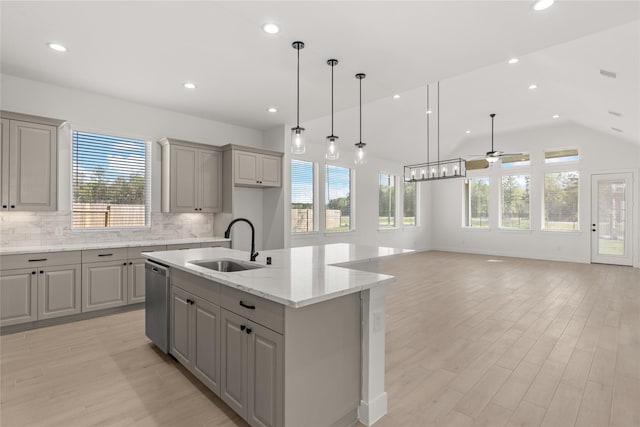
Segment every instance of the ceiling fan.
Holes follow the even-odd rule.
[[[479,158],[475,160],[485,159],[490,165],[497,162],[501,157],[507,157],[523,155],[523,153],[505,153],[501,151],[494,149],[494,119],[496,115],[495,113],[490,113],[491,121],[491,151],[487,151],[485,155],[481,155],[473,156]]]

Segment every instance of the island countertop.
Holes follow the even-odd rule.
[[[380,284],[391,283],[393,276],[358,270],[358,263],[370,262],[382,257],[398,255],[411,252],[412,250],[338,243],[334,244],[262,251],[255,262],[264,268],[227,273],[215,271],[193,264],[192,261],[219,259],[223,258],[249,262],[249,252],[223,248],[208,248],[146,253],[141,254],[155,262],[174,268],[295,308],[300,307],[368,289]],[[266,257],[271,257],[272,265],[266,265]]]

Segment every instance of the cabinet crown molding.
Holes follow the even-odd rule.
[[[33,123],[44,124],[59,127],[66,123],[67,120],[56,119],[26,114],[0,110],[0,118],[5,119],[21,121]]]

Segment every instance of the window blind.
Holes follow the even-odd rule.
[[[150,172],[148,168],[150,161],[150,151],[146,142],[141,140],[78,131],[74,131],[72,143],[72,190],[73,228],[111,228],[144,227],[149,223],[150,209]]]
[[[293,233],[314,231],[314,166],[313,162],[292,159],[291,164],[291,230]]]
[[[332,165],[326,165],[325,218],[325,227],[326,231],[346,231],[351,230],[351,169]]]

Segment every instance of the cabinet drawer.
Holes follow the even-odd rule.
[[[227,241],[221,241],[217,242],[210,242],[202,243],[201,246],[203,248],[217,247],[230,248],[231,246],[231,242]]]
[[[82,263],[95,262],[100,262],[118,260],[123,260],[127,259],[127,248],[111,248],[107,249],[87,250],[82,251]]]
[[[284,305],[241,291],[226,286],[222,286],[221,299],[221,306],[228,310],[245,317],[253,321],[282,334],[284,333]]]
[[[208,301],[220,305],[220,299],[221,285],[213,281],[175,269],[171,269],[171,285],[179,287],[188,292],[198,296]]]
[[[141,253],[145,252],[166,251],[166,245],[153,245],[155,246],[132,247],[127,248],[127,255],[128,259],[142,258]]]
[[[0,256],[0,267],[2,270],[11,269],[50,266],[58,265],[79,264],[81,260],[81,251],[62,251],[60,252],[51,252],[24,254],[8,255]]]
[[[179,250],[186,249],[201,248],[201,244],[199,243],[185,243],[183,244],[171,244],[166,246],[167,250]]]

